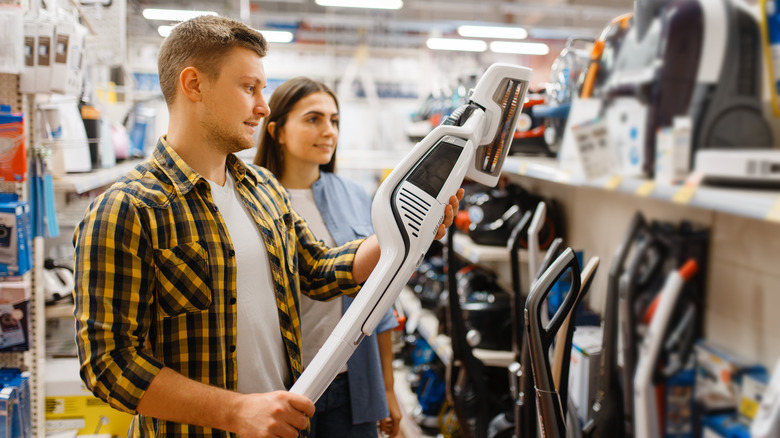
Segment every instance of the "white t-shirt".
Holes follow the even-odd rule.
[[[285,389],[285,382],[289,382],[291,378],[287,363],[287,356],[281,336],[277,306],[267,252],[257,225],[238,194],[232,176],[227,172],[227,178],[224,187],[210,181],[212,196],[227,227],[232,242],[237,264],[237,359],[238,391],[242,393],[261,393]]]
[[[342,301],[341,297],[326,301],[319,301],[311,299],[302,294],[300,300],[301,314],[302,360],[304,368],[307,367],[334,329],[342,315]],[[293,208],[307,223],[314,236],[324,242],[329,247],[335,246],[335,242],[327,228],[316,205],[312,189],[287,189]],[[342,373],[348,369],[346,363],[340,371]]]

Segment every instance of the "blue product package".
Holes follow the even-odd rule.
[[[13,409],[11,427],[12,434],[9,436],[21,438],[31,438],[32,432],[31,404],[30,399],[29,376],[29,372],[23,372],[17,368],[2,368],[0,371],[0,385],[11,390],[14,405]]]
[[[705,432],[705,436],[716,436],[720,438],[751,438],[749,427],[740,422],[735,414],[720,414],[713,415],[705,416],[702,421]]]
[[[692,368],[677,373],[667,379],[664,388],[664,438],[693,438],[694,434],[694,394],[695,370]]]
[[[31,242],[29,234],[29,204],[18,200],[18,195],[10,193],[0,193],[0,276],[12,275],[17,276],[26,273],[32,266],[32,259]]]

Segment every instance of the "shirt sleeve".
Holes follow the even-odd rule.
[[[120,190],[110,190],[96,199],[77,228],[74,236],[75,254],[75,268],[74,311],[76,322],[76,340],[81,367],[80,375],[87,388],[114,408],[134,414],[139,402],[152,380],[163,366],[147,349],[151,320],[154,285],[153,256],[132,200]]]
[[[302,293],[316,300],[328,300],[342,294],[353,296],[359,292],[361,286],[355,282],[352,273],[352,269],[356,251],[364,239],[357,239],[335,248],[327,248],[323,242],[316,239],[309,229],[307,223],[292,209],[297,244],[300,288]]]
[[[399,325],[394,313],[392,306],[385,314],[375,329],[375,333],[381,333],[395,328]]]

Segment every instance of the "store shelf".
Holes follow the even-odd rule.
[[[716,187],[689,183],[678,185],[661,184],[649,179],[623,177],[616,175],[590,180],[575,178],[571,174],[560,169],[556,160],[548,158],[511,156],[506,159],[503,169],[503,173],[517,175],[574,186],[590,187],[610,191],[629,194],[634,196],[654,199],[747,217],[780,223],[780,190],[757,190]]]
[[[75,173],[62,175],[54,179],[54,186],[55,190],[75,193],[79,194],[111,184],[127,173],[142,160],[129,160],[120,163],[113,167],[105,169],[99,169],[86,173]]]

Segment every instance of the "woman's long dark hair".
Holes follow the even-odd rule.
[[[296,77],[286,81],[273,91],[269,101],[270,115],[264,118],[262,125],[262,129],[258,144],[258,149],[254,160],[254,164],[264,167],[271,171],[277,178],[281,178],[283,173],[282,152],[281,146],[277,140],[279,132],[287,121],[287,117],[296,103],[315,92],[323,92],[328,94],[333,98],[338,111],[338,100],[334,92],[327,86],[321,82],[305,77]],[[320,166],[320,171],[335,172],[335,148],[334,153],[329,162]],[[276,123],[272,136],[268,129],[268,125],[272,122]]]

